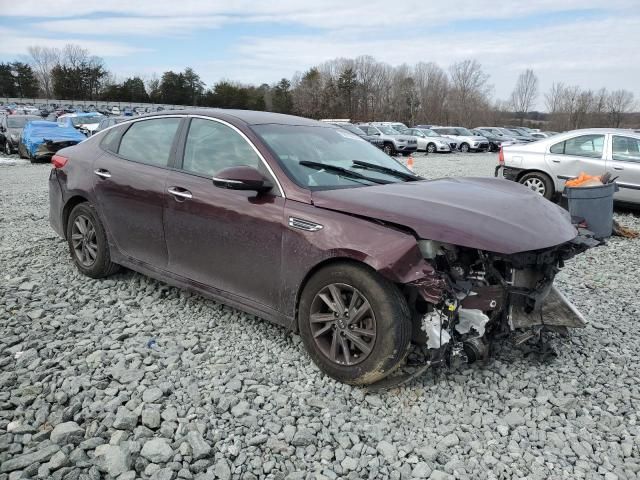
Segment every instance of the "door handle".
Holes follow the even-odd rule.
[[[552,159],[552,162],[556,163],[560,163],[561,162],[560,159]]]
[[[614,164],[613,169],[619,171],[623,171],[624,169],[624,167],[619,165],[615,165]]]
[[[94,174],[104,179],[109,178],[112,176],[108,170],[97,168],[99,169],[94,170]]]
[[[191,199],[192,197],[192,193],[187,190],[180,187],[171,187],[167,189],[169,193],[174,196],[183,199]]]

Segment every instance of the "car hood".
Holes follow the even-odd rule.
[[[561,244],[574,238],[578,233],[571,223],[568,212],[529,189],[517,183],[495,178],[443,178],[443,179],[396,183],[356,188],[319,191],[313,192],[312,199],[315,206],[358,216],[381,220],[410,228],[422,239],[428,239],[466,247],[506,254],[542,249]]]

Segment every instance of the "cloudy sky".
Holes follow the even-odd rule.
[[[507,98],[520,71],[531,67],[538,75],[544,92],[554,80],[596,89],[604,86],[610,89],[627,88],[640,97],[640,10],[637,0],[543,0],[521,1],[487,0],[366,0],[276,0],[272,1],[240,0],[0,0],[0,61],[12,60],[25,54],[29,45],[63,46],[67,43],[79,44],[105,59],[108,66],[119,78],[135,74],[147,77],[169,69],[180,70],[192,66],[209,86],[222,78],[253,83],[270,83],[329,59],[367,54],[394,65],[432,60],[444,67],[458,60],[476,57],[490,75],[496,98]]]

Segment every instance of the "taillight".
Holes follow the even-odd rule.
[[[498,161],[499,165],[500,165],[504,166],[505,162],[503,148],[501,145],[499,149]]]
[[[65,166],[68,160],[68,158],[61,155],[54,155],[51,160],[52,167],[57,169],[61,168]]]

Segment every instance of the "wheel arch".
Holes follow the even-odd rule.
[[[298,333],[299,330],[298,323],[299,303],[303,292],[310,279],[319,271],[327,267],[340,264],[348,264],[363,267],[373,273],[379,273],[370,264],[365,261],[358,260],[352,257],[344,256],[338,256],[325,259],[313,266],[306,274],[300,283],[296,293],[295,303],[294,318],[292,326],[292,330]]]
[[[67,224],[70,214],[74,207],[82,203],[89,202],[87,198],[81,195],[74,195],[66,202],[63,208],[62,215],[62,225],[65,238],[66,239]]]

